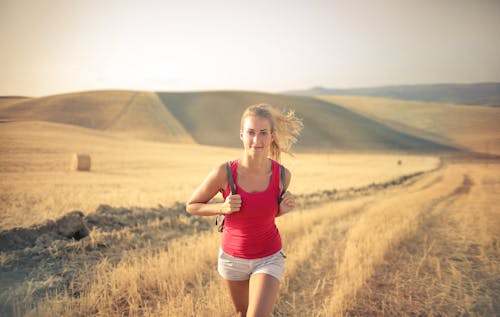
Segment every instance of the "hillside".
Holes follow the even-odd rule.
[[[115,135],[144,140],[179,143],[192,143],[228,147],[240,147],[239,132],[240,117],[245,107],[254,103],[266,102],[281,108],[294,109],[299,117],[303,119],[304,129],[296,148],[297,150],[316,151],[340,151],[419,152],[428,153],[455,150],[456,146],[447,139],[438,137],[412,130],[395,129],[387,124],[326,101],[310,97],[239,91],[188,92],[184,93],[125,91],[91,91],[27,99],[0,107],[0,121],[42,121],[59,123],[93,129]]]
[[[333,89],[321,87],[316,87],[306,90],[287,91],[285,94],[310,96],[321,95],[340,95],[367,96],[388,98],[419,101],[474,105],[500,106],[500,83],[476,83],[474,84],[440,84],[418,85],[410,85],[388,86],[347,89]]]
[[[12,121],[46,121],[67,124],[109,132],[120,135],[142,139],[169,142],[193,143],[192,138],[162,104],[155,93],[151,92],[121,91],[91,91],[85,92],[56,95],[29,99],[0,107],[0,119]]]
[[[315,98],[252,92],[230,91],[214,91],[212,92],[186,93],[175,93],[159,92],[158,95],[169,110],[194,138],[200,144],[237,147],[242,146],[239,138],[240,118],[243,111],[247,106],[258,103],[266,102],[283,109],[294,109],[299,117],[303,119],[304,127],[302,134],[297,144],[297,149],[335,151],[391,151],[434,152],[454,150],[446,144],[441,144],[408,134],[394,130],[380,123],[341,107]]]
[[[0,112],[1,110],[1,109],[6,108],[20,102],[22,102],[30,99],[29,97],[13,96],[0,96]]]
[[[419,135],[428,139],[455,145],[459,147],[464,147],[477,152],[500,155],[500,108],[495,107],[456,105],[409,101],[370,97],[350,96],[321,96],[320,99],[336,104],[378,121],[397,130],[415,135]]]

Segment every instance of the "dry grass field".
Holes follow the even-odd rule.
[[[226,160],[238,158],[240,149],[200,145],[188,140],[183,143],[161,143],[105,129],[52,121],[31,121],[26,119],[0,123],[0,232],[11,233],[52,220],[56,220],[72,210],[82,210],[91,229],[89,235],[81,240],[63,239],[44,233],[26,247],[4,247],[0,251],[0,315],[6,316],[233,316],[231,302],[216,270],[216,259],[220,237],[210,217],[195,217],[185,213],[183,204],[194,188],[213,167]],[[326,152],[298,152],[295,157],[284,156],[283,163],[294,173],[290,191],[298,195],[298,208],[292,213],[277,219],[287,255],[285,276],[272,316],[495,316],[500,314],[500,173],[498,158],[466,154],[408,154],[392,152]],[[404,133],[419,130],[422,135],[434,134],[436,142],[446,140],[466,149],[472,139],[453,139],[453,133],[442,130],[425,130],[407,118]],[[495,154],[496,128],[482,129],[493,114],[489,113],[477,121],[477,130],[484,134],[482,146],[475,149]],[[93,161],[90,173],[69,170],[72,153],[89,153]],[[401,130],[405,111],[393,119]],[[384,120],[383,111],[373,117]]]
[[[173,144],[149,142],[118,137],[99,131],[73,126],[39,121],[35,122],[24,121],[0,124],[2,143],[0,150],[0,188],[2,214],[0,229],[8,229],[18,226],[27,226],[39,223],[46,219],[56,219],[71,210],[80,210],[86,213],[93,211],[101,204],[125,207],[139,206],[154,207],[160,204],[167,206],[177,201],[186,201],[192,191],[208,172],[219,163],[236,158],[241,154],[241,150],[188,144]],[[439,160],[433,156],[366,154],[323,154],[301,153],[293,158],[285,155],[283,163],[295,172],[291,191],[305,194],[328,189],[342,189],[366,185],[376,182],[385,182],[403,175],[435,167]],[[70,171],[72,153],[87,153],[91,155],[92,167],[89,173]],[[397,164],[398,160],[402,161],[402,165]]]

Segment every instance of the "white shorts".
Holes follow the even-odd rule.
[[[285,255],[282,249],[278,252],[267,257],[249,260],[232,256],[223,252],[221,248],[219,249],[218,266],[218,273],[225,279],[231,281],[238,281],[249,280],[252,274],[257,274],[262,273],[270,275],[281,281],[284,273]]]

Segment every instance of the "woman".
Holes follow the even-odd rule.
[[[281,184],[279,159],[281,152],[288,152],[302,128],[302,122],[291,112],[285,114],[266,104],[258,104],[247,108],[241,118],[240,138],[244,147],[243,157],[230,162],[230,174],[225,163],[214,169],[194,192],[187,204],[187,211],[194,215],[206,216],[225,215],[225,219],[218,262],[218,271],[224,279],[238,316],[269,316],[277,296],[284,269],[284,256],[279,232],[275,224],[275,218],[292,210],[295,205],[293,194],[285,192],[280,203],[278,201],[282,188],[288,188],[291,177],[291,172],[285,168],[285,184]],[[225,200],[221,203],[208,203],[218,192],[222,193]],[[232,193],[228,179],[231,174],[235,183],[236,193]]]

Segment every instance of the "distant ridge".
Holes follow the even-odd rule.
[[[10,95],[8,96],[0,96],[0,99],[24,99],[29,98],[31,97],[22,96]]]
[[[500,106],[500,83],[492,82],[487,83],[459,84],[433,84],[411,85],[386,86],[348,89],[333,89],[321,87],[315,87],[305,90],[296,90],[284,92],[285,94],[294,95],[310,96],[325,95],[342,95],[365,96],[379,97],[408,100],[473,105]]]

